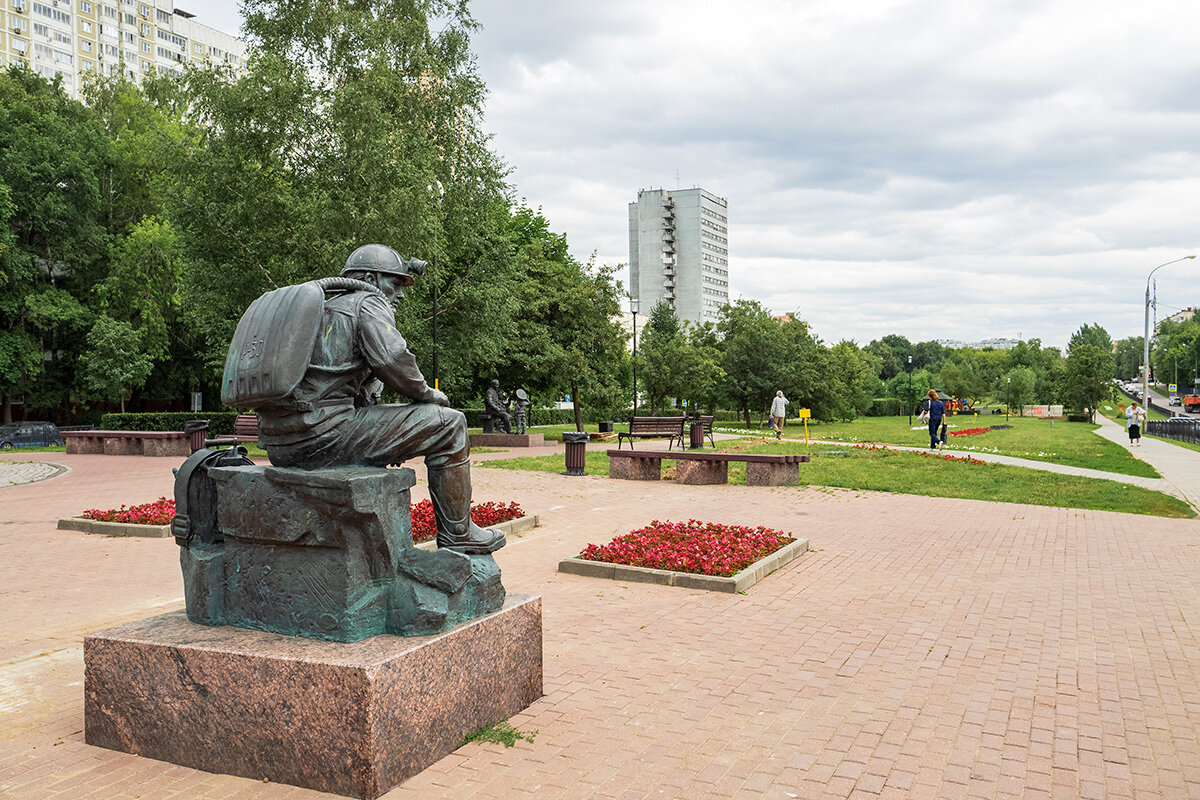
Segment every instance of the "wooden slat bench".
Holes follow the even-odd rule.
[[[725,452],[665,451],[607,450],[610,460],[609,477],[630,480],[660,480],[662,459],[676,459],[676,483],[696,485],[723,484],[728,482],[728,466],[730,462],[743,462],[747,464],[747,485],[774,486],[798,482],[798,464],[810,461],[809,455],[755,454]]]
[[[618,432],[618,450],[624,440],[629,439],[632,451],[634,438],[669,438],[668,449],[670,450],[674,442],[678,441],[683,449],[683,434],[686,418],[682,416],[674,417],[631,417],[629,432]]]
[[[183,431],[117,431],[87,430],[83,431],[60,431],[68,454],[142,455],[147,456],[189,456],[189,435]]]
[[[258,427],[258,418],[256,414],[240,414],[235,418],[234,429],[234,434],[239,442],[252,442],[257,444],[259,438]]]

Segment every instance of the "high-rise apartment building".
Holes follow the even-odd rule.
[[[673,190],[640,190],[637,201],[629,204],[630,280],[631,295],[638,299],[641,312],[646,314],[661,300],[665,300],[681,319],[696,323],[716,320],[720,306],[728,302],[729,296],[727,201],[699,188]]]
[[[174,6],[174,0],[0,0],[0,68],[20,62],[49,79],[60,73],[68,95],[78,98],[89,75],[113,75],[123,68],[135,80],[151,70],[182,72],[182,65],[189,62],[227,63],[239,69],[245,57],[245,45],[236,37],[195,21],[194,15]]]

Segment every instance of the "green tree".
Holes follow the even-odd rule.
[[[639,338],[638,358],[639,372],[643,377],[642,384],[649,401],[652,414],[656,414],[666,407],[670,399],[696,394],[691,384],[696,368],[696,355],[674,310],[664,301],[660,300],[651,310],[645,327]]]
[[[100,315],[87,336],[87,349],[80,361],[82,377],[87,388],[100,399],[110,401],[119,400],[122,413],[125,409],[125,401],[131,391],[141,386],[152,370],[152,358],[142,350],[142,335],[128,323]]]
[[[1112,352],[1112,339],[1102,325],[1097,324],[1084,324],[1073,334],[1068,344],[1068,352],[1079,345],[1090,344],[1106,352]]]
[[[1004,376],[1000,393],[1009,409],[1017,409],[1019,414],[1023,416],[1023,407],[1034,401],[1037,376],[1033,369],[1027,366],[1016,366]]]
[[[430,293],[435,283],[446,306],[439,311],[439,339],[447,337],[447,372],[455,381],[469,379],[471,361],[497,352],[506,340],[503,329],[479,330],[461,324],[466,309],[485,326],[510,316],[511,300],[505,296],[508,244],[503,235],[509,219],[502,165],[489,151],[481,123],[484,89],[468,46],[473,23],[464,3],[450,0],[364,0],[332,4],[315,0],[245,0],[250,56],[237,78],[219,70],[194,71],[188,83],[207,128],[186,167],[177,216],[195,265],[188,287],[208,340],[208,360],[219,365],[240,311],[266,289],[335,273],[350,252],[365,242],[380,242],[437,264],[399,310],[411,327],[426,328],[431,316]],[[467,386],[446,387],[462,393]]]
[[[1088,413],[1090,419],[1094,420],[1095,411],[1101,401],[1111,394],[1111,381],[1114,371],[1114,362],[1111,352],[1101,346],[1079,340],[1071,347],[1067,357],[1063,377],[1063,396],[1070,406]]]
[[[829,349],[826,359],[827,368],[824,382],[828,391],[821,405],[830,406],[824,413],[834,418],[848,421],[866,412],[882,387],[876,373],[877,359],[868,352],[859,348],[852,342],[843,340]]]
[[[764,415],[776,390],[788,390],[783,384],[781,373],[787,354],[779,323],[756,301],[740,299],[721,307],[717,328],[722,337],[721,367],[725,375],[721,393],[733,402],[741,412],[746,426],[751,425],[750,412],[752,408]]]
[[[109,147],[93,111],[67,97],[60,82],[50,83],[23,66],[13,65],[0,74],[0,185],[6,186],[0,206],[4,229],[0,241],[4,253],[0,281],[0,396],[5,420],[11,419],[11,400],[15,393],[23,396],[28,406],[50,409],[64,405],[73,391],[82,334],[90,319],[83,302],[96,282],[102,279],[109,241],[102,220],[98,173]]]
[[[984,392],[985,385],[981,379],[973,358],[967,348],[963,348],[957,355],[944,361],[939,372],[939,382],[942,390],[958,398],[963,399],[974,405]]]
[[[1144,338],[1140,336],[1128,337],[1117,342],[1114,355],[1115,371],[1115,377],[1125,380],[1129,380],[1140,374],[1140,368],[1143,358]]]

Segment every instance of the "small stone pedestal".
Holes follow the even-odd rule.
[[[656,481],[661,480],[661,456],[652,458],[626,457],[610,457],[609,477],[613,478],[629,480],[645,480]]]
[[[747,485],[756,486],[767,486],[790,485],[798,482],[799,474],[799,464],[795,462],[778,464],[774,463],[765,463],[747,462]]]
[[[467,734],[517,713],[543,695],[541,597],[512,594],[500,611],[470,620],[444,633],[421,637],[377,636],[353,643],[321,641],[230,627],[211,627],[190,622],[181,611],[113,628],[85,638],[85,739],[90,744],[212,772],[283,783],[372,800],[456,749]]]
[[[472,433],[469,437],[471,447],[539,447],[545,445],[544,434],[538,433],[534,434],[494,433],[485,432],[478,434]]]
[[[676,462],[676,473],[675,482],[682,484],[695,485],[705,485],[724,484],[728,482],[728,461],[695,461],[682,459]]]

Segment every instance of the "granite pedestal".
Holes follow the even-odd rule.
[[[695,485],[703,485],[724,484],[728,482],[728,461],[694,461],[681,459],[677,461],[675,482],[682,484]]]
[[[767,463],[747,462],[747,485],[760,486],[767,486],[790,485],[798,482],[799,474],[799,462],[783,463]]]
[[[502,433],[472,433],[469,437],[471,447],[539,447],[545,445],[544,434],[538,433],[534,434],[528,433],[524,434]]]
[[[500,611],[470,620],[444,633],[422,637],[377,636],[353,643],[321,641],[230,627],[212,627],[189,622],[183,612],[168,613],[85,637],[85,738],[89,744],[214,772],[294,785],[361,798],[376,798],[456,749],[467,734],[517,713],[543,695],[541,597],[512,594]]]
[[[612,457],[610,461],[609,474],[611,478],[630,480],[661,480],[661,457],[649,458],[627,457]]]

